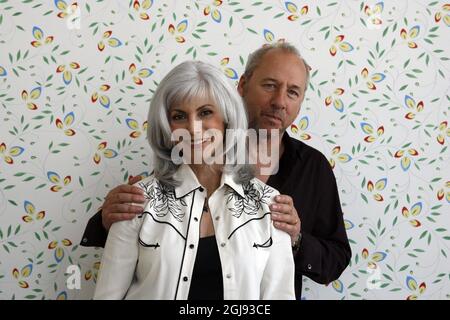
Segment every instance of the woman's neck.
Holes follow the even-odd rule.
[[[200,165],[193,164],[189,164],[190,167],[196,176],[199,182],[202,186],[206,188],[208,197],[219,187],[221,179],[222,171],[222,165],[212,165],[198,164]]]

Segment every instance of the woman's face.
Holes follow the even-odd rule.
[[[169,113],[169,122],[172,133],[178,129],[184,129],[187,134],[188,132],[188,137],[183,136],[183,140],[185,144],[189,144],[191,151],[191,156],[194,156],[194,152],[199,152],[199,150],[203,157],[203,150],[212,149],[214,141],[218,142],[217,135],[220,134],[223,140],[225,128],[224,123],[224,119],[213,99],[206,97],[193,97],[190,100],[171,106]]]

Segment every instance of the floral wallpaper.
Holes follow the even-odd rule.
[[[200,59],[217,65],[235,84],[242,72],[249,53],[265,43],[288,40],[297,46],[311,66],[311,81],[300,115],[288,131],[291,135],[317,148],[327,156],[336,176],[353,254],[351,264],[339,279],[325,286],[304,279],[303,299],[450,299],[450,172],[449,168],[450,50],[450,4],[443,1],[367,1],[351,0],[289,1],[267,0],[235,1],[79,0],[0,0],[0,299],[91,299],[102,252],[100,248],[84,248],[78,245],[86,223],[101,205],[108,190],[134,176],[149,174],[152,166],[145,137],[148,106],[158,82],[173,66],[186,59]]]

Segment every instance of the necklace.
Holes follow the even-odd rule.
[[[209,212],[208,202],[206,198],[205,201],[203,208],[203,213],[208,212]]]

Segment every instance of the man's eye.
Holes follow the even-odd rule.
[[[275,88],[275,84],[269,83],[265,84],[263,84],[263,87],[270,89],[271,89]]]
[[[288,92],[289,96],[294,97],[299,97],[299,93],[297,91],[291,90]]]

